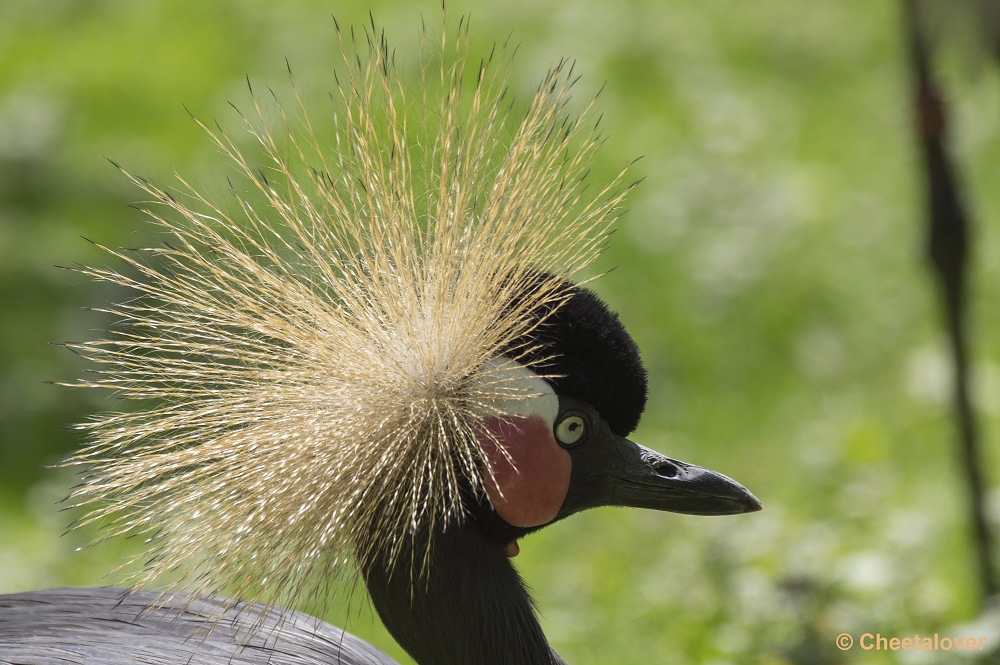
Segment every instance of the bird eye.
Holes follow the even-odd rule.
[[[555,425],[555,435],[558,442],[562,445],[567,447],[575,445],[582,441],[587,433],[587,422],[581,415],[571,414],[566,416]]]

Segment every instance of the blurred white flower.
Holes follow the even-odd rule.
[[[909,395],[919,402],[934,404],[945,403],[949,398],[953,389],[952,364],[944,349],[938,345],[931,346],[927,345],[919,348],[911,352],[907,361],[906,376],[906,388]]]
[[[881,590],[891,586],[894,579],[894,572],[892,564],[886,556],[878,552],[870,551],[855,554],[848,557],[841,562],[839,570],[840,577],[847,586],[861,591],[876,590]]]
[[[12,159],[24,159],[39,158],[49,151],[59,134],[62,113],[57,102],[48,96],[36,92],[16,91],[8,94],[0,100],[0,156]]]

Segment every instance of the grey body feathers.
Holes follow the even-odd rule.
[[[0,665],[110,665],[142,663],[150,665],[308,665],[399,665],[370,644],[336,627],[299,612],[269,610],[260,604],[240,602],[222,612],[231,601],[174,594],[164,608],[155,608],[161,594],[156,591],[141,591],[130,594],[124,589],[115,587],[50,589],[0,596]]]

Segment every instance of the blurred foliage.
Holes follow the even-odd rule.
[[[610,173],[642,154],[632,173],[643,178],[601,267],[614,270],[595,284],[636,337],[651,372],[651,401],[635,439],[679,459],[719,469],[746,484],[765,504],[764,513],[728,518],[702,518],[607,509],[580,516],[526,539],[517,563],[536,592],[547,635],[569,663],[894,663],[889,653],[836,650],[837,633],[927,634],[975,617],[978,601],[949,412],[949,368],[933,288],[922,257],[922,212],[897,3],[848,0],[808,3],[791,0],[632,0],[449,2],[451,19],[471,11],[476,39],[483,49],[511,34],[520,47],[513,88],[524,96],[559,57],[577,58],[582,92],[599,89],[609,139],[597,169]],[[128,204],[141,197],[103,157],[165,185],[175,171],[211,191],[227,169],[188,113],[235,129],[239,119],[227,103],[247,104],[246,82],[287,92],[286,57],[300,87],[318,98],[330,87],[337,49],[331,11],[343,25],[365,25],[371,9],[406,63],[415,61],[419,21],[440,25],[435,3],[229,0],[3,0],[0,11],[0,592],[67,584],[96,584],[116,566],[127,543],[75,551],[87,534],[60,535],[70,517],[56,505],[74,479],[52,466],[81,441],[62,427],[115,405],[114,399],[43,384],[77,377],[86,369],[73,355],[49,342],[89,339],[107,321],[85,310],[123,295],[52,266],[110,261],[80,235],[110,246],[143,244],[150,227]],[[954,146],[976,221],[972,311],[975,385],[991,478],[997,477],[1000,392],[1000,80],[992,70],[971,74],[946,53],[941,62],[955,118]],[[330,617],[407,662],[368,606],[344,594]],[[990,494],[1000,519],[1000,490]]]

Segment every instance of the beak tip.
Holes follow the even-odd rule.
[[[732,500],[738,503],[741,509],[738,513],[749,513],[758,512],[763,509],[762,503],[748,490],[740,484],[727,478],[731,485],[733,492],[730,496]]]
[[[720,505],[716,506],[718,515],[755,513],[763,509],[762,503],[743,485],[720,473],[706,469],[699,469],[699,476],[710,482],[714,493],[718,498]]]
[[[741,491],[741,496],[735,497],[721,497],[720,505],[715,506],[715,510],[711,512],[706,512],[702,514],[715,515],[737,515],[753,513],[763,510],[762,503],[747,491],[744,495]]]
[[[763,507],[762,503],[748,490],[741,484],[721,474],[705,470],[717,484],[715,488],[718,504],[714,507],[716,512],[707,512],[703,514],[728,515],[747,514],[761,511]]]

